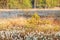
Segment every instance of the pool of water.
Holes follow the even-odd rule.
[[[31,11],[26,11],[28,12],[22,11],[18,11],[14,10],[16,11],[0,11],[0,18],[4,18],[15,17],[27,15],[30,16],[28,15],[33,15],[35,12],[39,14],[37,15],[44,16],[48,16],[48,15],[52,16],[53,15],[57,17],[60,17],[60,10],[43,10]]]

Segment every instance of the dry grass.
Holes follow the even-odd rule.
[[[26,23],[26,18],[21,17],[19,18],[10,18],[4,19],[0,19],[0,29],[4,29],[7,28],[8,30],[8,27],[20,26],[18,27],[25,25]]]
[[[56,31],[60,31],[60,25],[56,22],[58,21],[47,19],[44,20],[40,19],[39,20],[39,21],[34,19],[30,20],[32,19],[27,19],[23,17],[19,17],[21,18],[10,18],[4,19],[0,19],[0,30],[12,29],[10,28],[17,27],[15,28],[20,27],[17,29],[20,29],[22,27],[26,27],[27,28],[28,27],[27,31],[28,29],[28,32],[30,28],[31,29],[32,27],[32,31],[35,30],[47,32],[47,31],[51,32]],[[32,22],[33,23],[30,22],[31,20]],[[28,22],[28,20],[29,20],[29,21]]]

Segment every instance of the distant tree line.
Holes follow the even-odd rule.
[[[1,8],[6,9],[4,8],[9,9],[21,9],[28,8],[26,9],[31,8],[51,8],[56,7],[60,7],[60,0],[0,0],[0,9],[3,9]]]

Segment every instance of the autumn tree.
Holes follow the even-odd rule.
[[[0,0],[0,8],[7,8],[7,0]]]
[[[31,0],[23,0],[23,8],[32,8]]]
[[[51,8],[56,7],[60,7],[60,0],[0,0],[0,8],[4,8],[13,9],[21,9],[34,8]]]
[[[37,0],[37,7],[40,8],[45,8],[46,4],[46,0]]]

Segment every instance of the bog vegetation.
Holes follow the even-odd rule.
[[[20,29],[24,28],[24,30],[29,31],[35,31],[38,30],[36,31],[48,32],[46,31],[51,32],[55,31],[53,32],[60,31],[60,22],[59,24],[57,20],[55,20],[52,16],[52,19],[50,19],[51,17],[41,18],[36,12],[33,16],[32,14],[32,17],[28,18],[21,17],[17,18],[10,18],[4,19],[0,19],[0,30],[14,30],[12,29],[18,30],[22,30]]]

